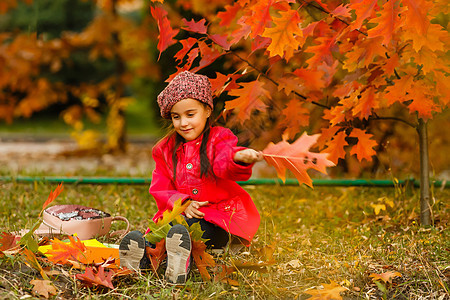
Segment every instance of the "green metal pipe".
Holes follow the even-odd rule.
[[[139,185],[143,184],[148,185],[151,183],[151,178],[115,177],[43,177],[21,176],[11,177],[13,176],[0,176],[0,182],[11,182],[26,183],[39,182],[56,183],[79,184],[130,184]],[[356,186],[379,187],[394,187],[397,185],[408,185],[416,187],[420,187],[420,181],[412,179],[400,180],[396,182],[389,180],[367,179],[313,179],[313,186]],[[284,182],[279,179],[251,179],[247,181],[238,181],[238,184],[243,185],[298,185],[298,181],[295,179],[288,179]],[[449,188],[450,186],[450,182],[438,180],[433,182],[434,186]]]

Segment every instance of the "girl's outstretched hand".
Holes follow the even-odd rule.
[[[196,218],[201,219],[203,218],[205,214],[203,212],[199,211],[199,208],[208,204],[209,203],[208,201],[202,202],[195,201],[191,201],[191,202],[184,212],[187,218],[191,219],[192,218]]]
[[[263,156],[262,152],[251,149],[249,148],[236,152],[234,156],[234,161],[236,162],[240,162],[250,164],[259,161],[263,160]]]

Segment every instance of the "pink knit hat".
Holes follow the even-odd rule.
[[[158,95],[157,100],[161,112],[161,116],[166,119],[170,119],[170,112],[173,106],[180,101],[189,98],[195,99],[208,105],[213,109],[213,102],[212,97],[211,84],[207,76],[195,74],[188,71],[183,71],[172,79],[172,80],[164,90]]]

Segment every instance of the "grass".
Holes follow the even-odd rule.
[[[332,281],[347,289],[340,294],[345,299],[449,299],[450,257],[450,233],[448,229],[450,190],[433,190],[434,227],[425,228],[418,225],[418,192],[400,187],[389,189],[367,188],[335,188],[317,187],[313,190],[303,187],[263,186],[247,186],[246,189],[254,199],[262,218],[260,228],[252,245],[248,250],[236,255],[226,254],[215,259],[230,266],[245,262],[248,266],[231,275],[237,283],[231,285],[223,282],[203,282],[195,269],[185,287],[172,287],[154,275],[140,275],[121,277],[114,281],[115,290],[103,290],[83,287],[73,278],[60,276],[53,279],[59,291],[59,298],[130,299],[306,299],[310,296],[304,291],[315,290]],[[134,229],[145,231],[148,220],[156,210],[155,204],[149,195],[147,186],[91,185],[67,185],[55,204],[75,203],[90,206],[118,215],[126,216]],[[5,231],[29,228],[36,219],[44,201],[55,187],[40,183],[31,184],[1,183],[0,196],[3,203],[0,209],[0,228]],[[0,299],[23,299],[32,293],[31,280],[40,277],[39,273],[27,267],[19,257],[1,257],[0,262]],[[398,271],[402,276],[393,278],[392,282],[374,281],[370,275],[384,273],[388,271]],[[376,214],[375,207],[385,204],[385,209]],[[114,225],[113,229],[119,229],[120,225]],[[74,269],[65,272],[77,273]]]

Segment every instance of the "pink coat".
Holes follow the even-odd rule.
[[[256,207],[248,193],[241,188],[235,181],[245,181],[251,177],[252,165],[243,165],[235,163],[233,159],[235,152],[246,148],[236,146],[238,141],[237,137],[228,129],[221,127],[211,127],[207,149],[207,155],[210,160],[214,174],[200,178],[200,158],[199,154],[200,146],[203,135],[196,139],[180,145],[177,151],[177,159],[176,182],[173,181],[173,172],[172,155],[175,142],[174,137],[162,139],[153,149],[153,158],[157,166],[152,175],[152,181],[149,192],[156,200],[158,211],[153,218],[154,221],[158,220],[166,209],[172,209],[175,201],[181,198],[182,200],[191,199],[197,201],[208,201],[209,205],[199,208],[205,215],[204,219],[221,227],[234,235],[241,237],[250,242],[258,229],[260,222],[260,217]]]

